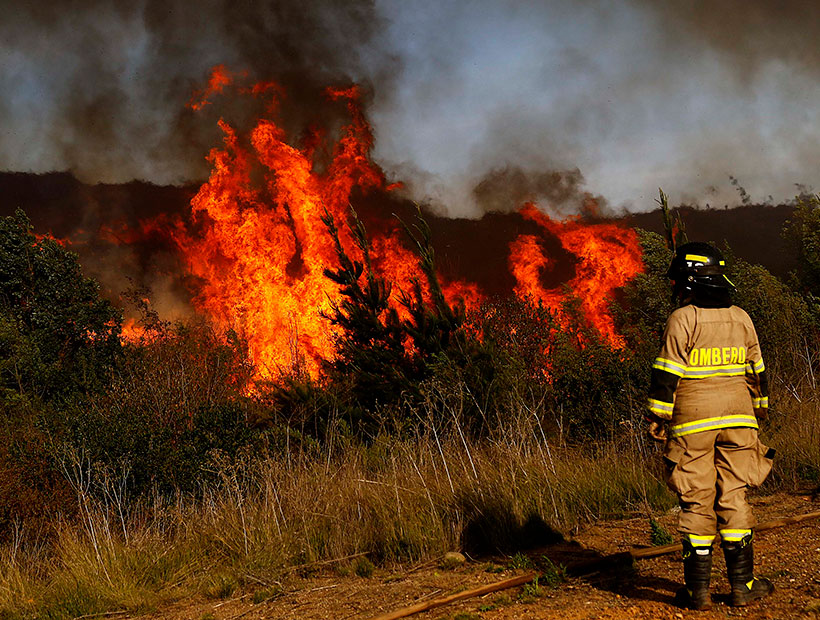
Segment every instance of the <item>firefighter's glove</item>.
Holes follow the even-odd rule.
[[[668,436],[666,426],[666,420],[650,413],[646,415],[646,420],[648,423],[647,431],[652,440],[659,442],[665,442]]]
[[[757,420],[761,421],[765,420],[768,416],[768,407],[761,407],[759,408],[754,408],[754,413]]]

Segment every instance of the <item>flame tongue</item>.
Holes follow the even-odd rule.
[[[176,222],[172,234],[190,274],[197,278],[196,306],[221,328],[234,328],[247,339],[258,379],[272,379],[298,362],[314,377],[321,371],[321,360],[333,357],[332,334],[328,322],[319,316],[338,296],[337,287],[322,272],[337,263],[333,241],[320,218],[328,211],[338,223],[347,221],[350,197],[354,189],[387,191],[383,174],[368,158],[374,138],[358,104],[358,88],[327,90],[328,97],[347,104],[349,119],[334,147],[325,173],[317,173],[313,158],[323,134],[314,131],[302,150],[287,142],[284,130],[268,117],[257,121],[244,144],[230,124],[220,120],[225,145],[208,154],[213,172],[192,201],[191,225]],[[583,313],[615,345],[620,341],[606,307],[606,298],[642,268],[635,232],[609,224],[586,224],[579,221],[555,222],[531,205],[524,205],[519,213],[559,239],[564,248],[579,258],[575,274],[568,286],[581,298]],[[553,265],[535,234],[519,235],[509,246],[508,266],[516,281],[514,294],[528,296],[558,310],[565,295],[562,290],[544,287],[542,275]],[[371,239],[373,264],[378,274],[394,284],[394,296],[400,289],[408,290],[413,280],[424,281],[416,257],[401,242],[398,227],[393,223]],[[462,297],[468,305],[478,306],[484,297],[477,283],[451,280],[442,286],[449,301]],[[360,254],[345,226],[339,226],[341,246],[354,258]],[[241,91],[256,96],[281,96],[277,86],[265,84]],[[222,67],[202,99],[225,88],[227,74]]]
[[[342,222],[347,220],[350,194],[353,188],[384,187],[383,175],[367,158],[373,137],[356,104],[358,93],[356,88],[328,93],[335,99],[347,98],[353,121],[344,129],[327,172],[323,176],[315,173],[310,148],[301,150],[287,143],[284,131],[270,119],[260,119],[250,134],[250,149],[242,146],[234,129],[221,120],[225,148],[212,150],[208,158],[213,166],[210,177],[191,202],[195,229],[178,226],[174,234],[189,271],[201,281],[194,303],[220,326],[237,328],[248,341],[259,379],[273,378],[298,362],[297,352],[309,373],[319,374],[321,360],[332,356],[332,336],[327,322],[320,315],[338,295],[335,285],[323,275],[324,268],[337,263],[333,241],[321,219],[326,211]],[[401,283],[421,275],[412,256],[393,235],[374,240],[374,257],[382,275]],[[359,255],[347,230],[341,226],[340,238],[346,251],[353,256]],[[256,180],[261,169],[263,182]]]
[[[581,301],[581,308],[592,325],[614,345],[623,346],[623,340],[617,333],[607,306],[614,292],[643,270],[640,247],[634,230],[622,228],[612,223],[585,223],[577,219],[558,222],[551,219],[532,204],[526,204],[520,211],[522,216],[535,222],[558,238],[562,246],[577,257],[576,274],[567,284]],[[565,295],[559,289],[546,289],[541,282],[541,270],[549,268],[550,262],[543,254],[536,238],[529,235],[521,235],[511,246],[510,261],[511,269],[517,281],[515,291],[517,295],[527,295],[558,312]]]

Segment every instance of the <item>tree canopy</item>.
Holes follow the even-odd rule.
[[[55,399],[74,391],[85,392],[99,386],[104,372],[112,365],[120,350],[121,314],[110,302],[100,297],[99,284],[83,275],[76,254],[69,251],[53,238],[34,235],[30,219],[19,209],[13,216],[0,218],[0,388],[5,402],[26,398]]]

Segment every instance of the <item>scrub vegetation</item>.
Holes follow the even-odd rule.
[[[113,611],[143,612],[183,595],[225,598],[250,588],[261,601],[278,596],[288,575],[308,574],[332,559],[340,573],[367,579],[378,566],[429,560],[457,547],[475,556],[500,553],[515,559],[520,551],[546,544],[590,521],[628,516],[655,517],[676,502],[662,481],[657,447],[644,434],[643,407],[650,368],[671,303],[664,273],[672,255],[663,236],[640,231],[646,271],[618,293],[611,306],[625,345],[615,348],[586,323],[575,299],[568,298],[561,318],[522,300],[497,300],[472,313],[447,304],[435,279],[434,259],[423,221],[411,230],[432,295],[425,299],[420,287],[401,296],[402,313],[387,309],[389,286],[338,248],[339,264],[327,274],[340,285],[344,298],[326,319],[342,328],[337,357],[318,381],[295,368],[276,385],[251,385],[253,373],[242,339],[201,324],[167,324],[143,307],[144,338],[123,343],[119,311],[99,296],[97,284],[82,276],[75,256],[53,240],[35,236],[23,212],[0,221],[0,573],[0,618],[72,618]],[[777,466],[762,492],[820,485],[820,405],[817,394],[820,278],[820,203],[804,197],[785,230],[802,268],[784,281],[726,251],[740,304],[754,319],[772,379],[772,412],[762,424],[765,442],[778,449]],[[367,233],[356,227],[359,248],[367,255]]]

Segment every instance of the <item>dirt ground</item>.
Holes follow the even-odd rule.
[[[768,577],[777,588],[772,596],[740,610],[727,606],[728,585],[721,551],[716,551],[713,572],[712,591],[716,604],[711,612],[697,612],[678,609],[672,605],[673,596],[682,579],[682,565],[678,553],[657,558],[637,561],[631,570],[627,563],[584,577],[570,577],[554,586],[524,586],[463,601],[410,617],[420,620],[600,619],[643,618],[656,620],[690,618],[709,620],[719,618],[820,619],[820,519],[756,534],[756,575]],[[417,603],[493,583],[527,571],[511,567],[511,558],[473,558],[456,568],[444,568],[438,563],[376,571],[369,577],[359,577],[345,569],[328,568],[310,577],[293,577],[282,584],[281,592],[262,602],[260,593],[271,590],[261,583],[258,588],[235,593],[228,600],[183,601],[141,619],[244,620],[281,619],[364,620]],[[573,534],[572,541],[527,552],[533,558],[549,557],[554,563],[569,565],[581,558],[610,554],[650,544],[649,529],[646,518],[595,523]],[[820,510],[820,499],[798,494],[781,494],[751,498],[759,523]],[[657,519],[668,531],[674,533],[677,516],[675,510]]]

